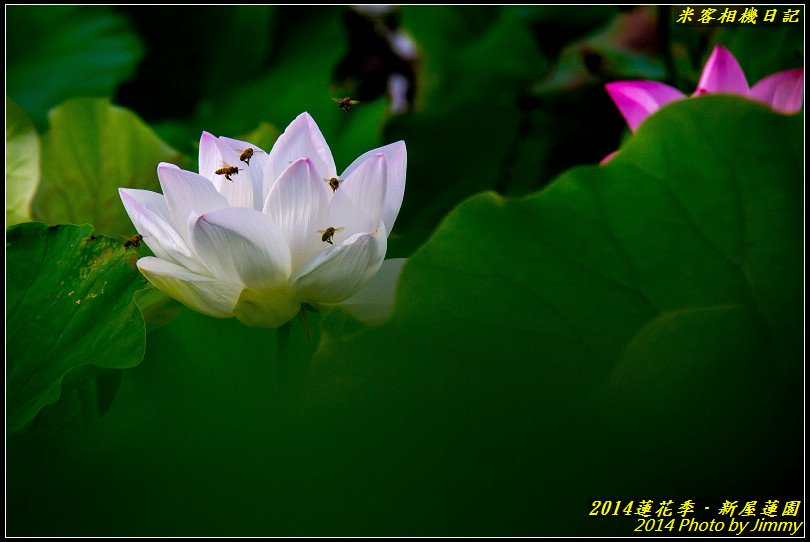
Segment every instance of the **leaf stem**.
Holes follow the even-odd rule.
[[[312,338],[311,333],[311,328],[307,314],[309,309],[306,304],[302,304],[301,308],[298,314],[299,318],[303,324],[304,328],[305,335],[307,342],[311,342]]]
[[[291,338],[292,320],[291,320],[276,329],[276,361],[278,381],[279,386],[283,390],[287,388],[289,384],[289,374],[291,359]]]

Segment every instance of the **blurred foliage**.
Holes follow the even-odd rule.
[[[431,239],[406,265],[393,318],[381,327],[360,331],[333,312],[322,319],[323,333],[330,335],[311,363],[308,359],[317,341],[306,343],[301,325],[294,324],[288,368],[292,384],[281,385],[273,334],[185,311],[150,335],[150,348],[138,371],[126,371],[116,403],[92,430],[17,435],[9,442],[9,534],[234,535],[439,535],[626,534],[633,525],[621,520],[583,521],[594,498],[638,499],[654,493],[667,498],[704,499],[712,506],[737,495],[800,495],[802,332],[802,127],[800,119],[782,116],[736,97],[709,96],[675,103],[645,123],[609,165],[574,168],[539,193],[517,201],[488,193],[471,198],[447,216]],[[752,456],[772,459],[767,471],[749,471]],[[49,509],[49,522],[41,521],[41,507]]]
[[[33,6],[17,5],[6,8],[6,82],[6,93],[24,109],[40,129],[44,128],[47,111],[68,98],[88,96],[110,96],[121,82],[131,76],[143,53],[141,42],[123,17],[114,13],[112,8],[93,6]]]
[[[5,175],[6,197],[6,227],[31,219],[31,203],[38,186],[40,177],[39,161],[40,157],[39,138],[31,122],[23,111],[13,101],[6,97],[6,165]]]
[[[90,226],[48,226],[41,223],[24,223],[7,230],[7,287],[9,294],[7,307],[8,333],[14,340],[8,343],[7,387],[9,410],[6,424],[9,431],[17,431],[32,421],[41,408],[58,400],[63,386],[75,390],[81,383],[82,393],[96,395],[90,415],[99,414],[108,408],[112,398],[103,398],[96,384],[87,382],[99,374],[97,369],[88,367],[124,368],[136,365],[143,357],[145,341],[144,325],[132,296],[145,282],[133,265],[137,256],[134,248],[125,249],[123,244],[103,236],[95,236]]]
[[[520,123],[519,97],[545,66],[545,61],[523,20],[513,12],[483,6],[461,11],[451,7],[403,7],[403,26],[422,48],[421,64],[417,69],[415,113],[394,118],[389,133],[409,144],[408,182],[405,199],[398,223],[427,230],[437,223],[443,215],[465,197],[495,185],[516,137]],[[420,148],[415,152],[411,145],[417,141]]]
[[[335,87],[332,82],[337,64],[347,52],[346,33],[343,23],[343,9],[331,7],[238,7],[208,6],[190,11],[185,7],[126,8],[135,26],[143,28],[151,52],[135,80],[122,87],[118,98],[142,113],[147,121],[155,123],[157,131],[180,149],[190,154],[203,130],[219,135],[235,136],[255,129],[260,122],[283,128],[304,110],[315,118],[334,154],[339,171],[360,154],[381,144],[382,126],[386,119],[383,102],[362,103],[349,116],[338,109],[332,98],[344,96],[349,90]],[[172,20],[182,17],[185,23],[178,31]],[[156,22],[157,13],[165,20]],[[166,95],[176,98],[167,102]]]
[[[657,22],[655,9],[649,6],[636,8],[619,14],[611,20],[610,24],[567,46],[560,52],[559,61],[546,80],[535,89],[540,94],[566,89],[571,90],[608,78],[637,79],[661,79],[666,75],[662,59],[656,57],[656,38]]]
[[[618,146],[626,125],[601,86],[607,81],[630,78],[658,79],[691,92],[714,42],[724,43],[739,59],[752,83],[773,71],[802,64],[803,42],[800,27],[756,28],[698,28],[675,24],[671,6],[569,8],[565,6],[416,6],[358,12],[342,6],[139,6],[62,8],[11,7],[9,31],[9,92],[42,130],[45,110],[68,97],[103,94],[136,113],[170,144],[192,158],[181,165],[193,170],[201,131],[235,137],[253,132],[260,126],[271,127],[258,145],[269,148],[277,130],[281,130],[302,110],[312,113],[333,150],[339,171],[365,150],[402,138],[409,146],[409,180],[400,220],[391,240],[392,256],[407,256],[427,239],[444,214],[468,196],[487,188],[518,197],[541,188],[557,175],[576,164],[595,163]],[[407,78],[408,112],[388,112],[387,76],[396,72]],[[52,100],[41,100],[36,93],[62,88],[50,76],[48,85],[38,84],[56,63],[65,91]],[[331,99],[350,95],[362,101],[347,114],[339,110]],[[34,47],[26,44],[29,17],[41,29]],[[92,53],[52,57],[50,53],[86,48],[94,44]],[[414,58],[396,44],[411,39]],[[104,71],[104,77],[86,73],[89,68]]]
[[[110,104],[106,99],[87,98],[70,100],[49,112],[49,130],[42,138],[42,181],[33,203],[35,219],[51,223],[91,223],[100,233],[130,237],[136,232],[121,203],[118,191],[120,187],[159,190],[156,169],[158,162],[178,162],[181,156],[156,136],[153,131],[130,111]]]
[[[143,326],[132,296],[144,283],[123,260],[136,255],[130,247],[113,266],[87,264],[88,227],[21,224],[9,230],[9,429],[20,429],[37,416],[33,429],[9,435],[8,530],[11,535],[514,535],[628,534],[625,523],[585,523],[588,503],[601,498],[724,498],[797,493],[793,470],[801,466],[801,123],[737,98],[709,97],[677,103],[648,120],[607,167],[571,167],[597,163],[630,133],[602,85],[625,78],[659,79],[691,94],[714,43],[723,43],[738,58],[751,84],[772,72],[803,65],[803,28],[699,28],[675,25],[671,6],[490,6],[373,7],[303,6],[10,6],[7,10],[7,93],[23,111],[7,103],[7,156],[26,160],[26,183],[18,183],[16,161],[7,164],[7,188],[7,208],[24,209],[35,170],[28,116],[40,135],[42,179],[32,209],[37,220],[92,224],[96,231],[114,235],[134,234],[117,193],[118,186],[159,190],[155,166],[165,160],[194,171],[201,131],[247,140],[268,151],[282,129],[303,110],[313,115],[333,152],[339,172],[362,152],[401,139],[407,143],[409,164],[404,204],[389,240],[388,257],[409,257],[392,321],[370,330],[341,311],[310,315],[316,336],[308,343],[299,321],[279,343],[273,333],[189,312],[150,287],[134,296],[150,332],[145,361],[132,371],[103,370],[96,365],[132,366],[143,354]],[[117,298],[75,312],[53,305],[65,290],[51,281],[79,271],[121,273]],[[15,367],[36,368],[42,350],[55,346],[56,363],[21,385]],[[395,74],[405,81],[393,110],[388,78]],[[751,473],[748,460],[773,457],[775,467]],[[346,96],[361,102],[345,113],[331,99]],[[99,236],[95,241],[114,257],[116,242]],[[108,412],[90,425],[61,427]]]

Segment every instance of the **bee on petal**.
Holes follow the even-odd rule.
[[[323,179],[329,186],[332,189],[333,193],[338,189],[340,184],[344,181],[343,180],[336,177],[334,177],[327,179],[325,178]]]
[[[232,182],[231,175],[235,175],[239,173],[240,169],[236,166],[225,165],[214,172],[217,175],[224,175],[227,180]]]
[[[344,229],[343,227],[337,228],[329,227],[324,230],[317,230],[322,235],[321,239],[322,241],[330,244],[334,244],[332,239],[336,232],[340,231]]]
[[[351,99],[350,97],[346,97],[341,99],[339,98],[332,98],[332,100],[338,103],[338,107],[345,112],[349,113],[348,112],[351,107],[359,103],[359,101]]]

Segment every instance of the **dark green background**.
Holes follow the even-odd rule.
[[[308,344],[298,321],[293,324],[288,376],[280,382],[275,333],[182,310],[168,324],[147,315],[146,355],[139,366],[124,371],[109,411],[97,419],[65,421],[66,400],[51,407],[25,431],[7,435],[7,530],[12,535],[628,535],[637,521],[588,517],[593,500],[692,499],[716,509],[724,501],[802,498],[802,245],[803,119],[778,115],[740,98],[713,96],[676,103],[646,123],[606,168],[594,165],[627,135],[623,121],[601,86],[606,81],[629,78],[663,79],[690,94],[714,42],[729,46],[752,83],[771,72],[803,64],[802,27],[702,30],[674,26],[668,8],[562,7],[403,7],[386,21],[409,32],[419,47],[418,61],[409,64],[385,51],[368,20],[344,7],[34,8],[8,7],[8,91],[41,133],[43,175],[50,186],[71,186],[71,174],[92,158],[93,198],[114,200],[116,186],[150,186],[149,165],[180,151],[179,163],[193,170],[200,131],[236,137],[259,128],[265,149],[295,115],[308,110],[321,127],[341,169],[362,151],[404,138],[409,157],[405,202],[390,241],[389,257],[408,256],[391,322],[370,330],[340,312],[312,315],[316,338]],[[411,111],[391,117],[382,90],[389,70],[404,72],[415,84]],[[68,220],[92,223],[97,234],[124,235],[118,220],[79,211]],[[68,102],[49,120],[47,112],[65,100],[88,96],[107,98],[143,119],[145,128],[96,101]],[[94,151],[119,134],[134,134],[150,143],[105,153]],[[44,190],[35,209],[44,221],[64,222]],[[9,244],[10,270],[40,268]],[[69,168],[55,152],[75,147],[88,155]],[[347,115],[330,98],[348,94],[362,101]],[[8,338],[23,349],[30,336]],[[76,189],[77,210],[89,191]],[[155,142],[149,127],[169,144]]]

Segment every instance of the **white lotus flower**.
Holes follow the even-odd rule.
[[[199,174],[180,169],[173,164],[161,163],[157,170],[163,194],[134,189],[119,188],[122,201],[136,229],[156,257],[139,258],[137,266],[152,284],[194,310],[216,317],[235,317],[249,326],[278,327],[295,316],[305,302],[317,307],[340,303],[360,317],[377,320],[386,316],[392,302],[393,290],[404,259],[384,261],[388,234],[392,229],[404,196],[407,154],[405,144],[401,141],[362,154],[338,177],[331,152],[314,120],[304,112],[289,125],[268,154],[250,143],[204,133],[200,141]],[[335,190],[327,181],[338,178]],[[252,157],[242,153],[253,148]]]

